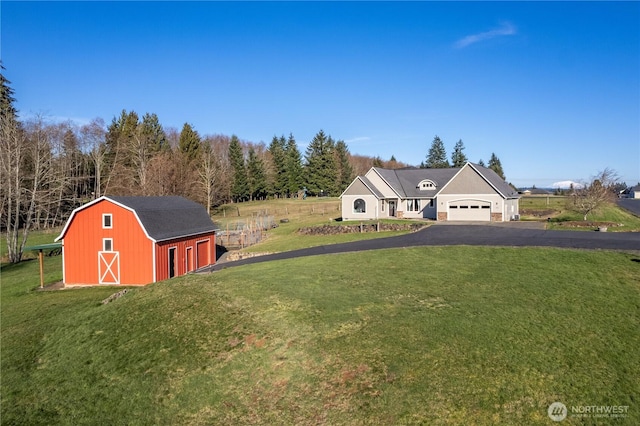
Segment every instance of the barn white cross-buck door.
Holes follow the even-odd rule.
[[[99,284],[120,284],[119,252],[109,251],[98,251],[98,260]]]

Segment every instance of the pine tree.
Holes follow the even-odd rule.
[[[182,130],[180,134],[178,147],[180,152],[184,155],[186,159],[190,162],[196,159],[200,153],[201,145],[201,139],[199,135],[193,128],[189,123],[185,123]]]
[[[250,147],[248,155],[247,170],[249,191],[251,199],[258,200],[263,200],[268,194],[268,187],[264,165],[262,159],[258,157],[253,147]]]
[[[229,160],[233,169],[233,178],[231,190],[231,197],[235,202],[239,202],[248,200],[250,195],[244,156],[240,142],[236,135],[232,135],[229,147]]]
[[[18,118],[17,111],[14,106],[15,99],[13,96],[14,92],[10,85],[11,82],[5,78],[4,73],[5,68],[0,60],[0,112],[2,115],[3,124],[11,122],[13,126],[18,126]]]
[[[140,134],[146,139],[149,146],[149,151],[152,155],[161,152],[166,152],[170,149],[166,134],[160,123],[158,118],[155,113],[152,114],[146,113],[143,117],[142,121],[139,126],[140,128]]]
[[[300,151],[298,149],[297,144],[292,134],[290,134],[286,148],[286,163],[287,183],[286,192],[291,196],[301,190],[304,184],[302,160]]]
[[[444,145],[441,139],[436,135],[429,150],[426,160],[425,164],[426,168],[446,168],[450,167],[449,163],[447,159],[446,152]]]
[[[274,136],[268,150],[271,155],[273,168],[272,173],[272,184],[271,184],[273,193],[277,196],[284,196],[287,191],[287,182],[288,178],[287,173],[287,156],[285,150],[286,141],[283,134],[280,138]]]
[[[477,164],[480,166],[485,167],[485,164],[483,160],[481,159],[480,159]]]
[[[454,150],[452,154],[452,167],[459,168],[463,166],[468,160],[466,156],[463,152],[465,148],[462,140],[461,139],[454,145]]]
[[[337,191],[336,187],[337,169],[334,152],[335,146],[333,139],[320,130],[314,137],[307,148],[305,155],[306,167],[305,166],[307,188],[310,195],[324,195],[335,194]]]
[[[384,163],[382,159],[378,156],[377,156],[375,157],[374,158],[372,164],[373,167],[382,168],[384,167]]]
[[[353,179],[353,169],[350,163],[348,148],[344,141],[340,140],[335,145],[336,161],[338,168],[338,173],[336,185],[339,193],[342,193],[346,189]]]
[[[488,163],[488,168],[494,171],[499,176],[500,176],[504,181],[505,177],[501,163],[499,159],[495,154],[496,153],[492,153],[490,159]]]

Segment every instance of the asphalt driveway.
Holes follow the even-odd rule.
[[[400,236],[321,246],[261,256],[228,262],[222,262],[205,269],[201,272],[210,272],[230,267],[269,261],[325,254],[331,254],[380,249],[427,246],[467,245],[521,247],[527,246],[619,250],[627,250],[640,251],[640,233],[617,233],[578,231],[566,231],[537,229],[515,223],[510,226],[481,225],[477,224],[439,224],[430,226],[417,232]]]
[[[617,203],[619,206],[629,211],[637,216],[640,216],[640,199],[619,199]]]

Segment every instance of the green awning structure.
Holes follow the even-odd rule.
[[[24,251],[30,251],[51,250],[59,248],[61,248],[63,243],[59,242],[57,243],[51,243],[32,246],[28,246],[24,248]]]
[[[53,250],[62,248],[62,242],[58,242],[56,243],[51,243],[24,247],[24,251],[38,251],[39,253],[40,280],[40,288],[44,288],[44,282],[43,259],[43,252],[46,250]]]

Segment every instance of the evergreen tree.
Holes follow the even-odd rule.
[[[186,159],[190,162],[196,159],[200,153],[201,145],[201,139],[199,135],[193,128],[189,123],[185,123],[182,130],[180,134],[178,147],[180,152],[184,155]]]
[[[426,168],[446,168],[450,167],[449,163],[447,159],[446,152],[444,145],[441,139],[436,135],[429,150],[426,160],[425,164]]]
[[[143,117],[142,121],[140,124],[140,134],[147,142],[149,147],[149,151],[152,155],[161,152],[167,152],[170,148],[165,131],[162,127],[156,114],[152,114],[146,113]]]
[[[461,139],[454,145],[454,150],[452,154],[452,167],[459,168],[463,166],[468,160],[466,156],[463,152],[465,148],[462,140]]]
[[[286,141],[283,134],[280,138],[274,136],[268,150],[271,155],[273,167],[272,174],[272,190],[275,195],[280,196],[284,196],[287,191],[287,182],[288,178],[287,173],[287,156],[285,151],[286,147]]]
[[[244,201],[248,200],[250,195],[244,156],[242,148],[239,140],[236,135],[232,135],[229,147],[229,160],[233,169],[233,178],[231,190],[231,198],[236,202]]]
[[[350,163],[348,148],[344,141],[340,140],[335,145],[336,163],[338,167],[337,180],[336,184],[338,192],[341,193],[346,189],[353,179],[353,169]]]
[[[14,92],[10,85],[11,82],[5,78],[4,73],[5,68],[0,60],[0,112],[4,124],[10,122],[14,126],[18,126],[18,118],[17,111],[14,106],[15,99],[13,96]]]
[[[485,164],[483,160],[481,158],[478,162],[478,165],[484,167],[485,167]]]
[[[320,130],[314,137],[307,148],[305,155],[306,167],[305,166],[307,188],[310,195],[317,195],[322,194],[327,195],[331,194],[335,195],[337,191],[336,185],[337,169],[334,152],[335,148],[335,144],[332,138]]]
[[[247,169],[248,181],[251,199],[263,200],[268,194],[268,187],[264,164],[261,158],[258,157],[253,147],[250,147],[248,155]]]
[[[492,153],[490,159],[488,163],[488,168],[494,171],[499,176],[503,179],[505,179],[505,177],[501,163],[499,159],[495,154],[496,153]]]
[[[301,155],[300,151],[298,149],[297,144],[292,134],[290,134],[286,147],[286,162],[287,184],[286,192],[291,196],[301,190],[304,184],[303,169]]]
[[[131,166],[130,155],[131,147],[139,125],[139,118],[135,111],[128,112],[123,109],[119,117],[114,117],[110,125],[107,130],[105,141],[107,152],[107,160],[112,168],[116,162],[125,166]]]
[[[378,156],[377,156],[375,157],[374,157],[372,165],[373,167],[382,168],[384,167],[384,163],[382,159]]]

